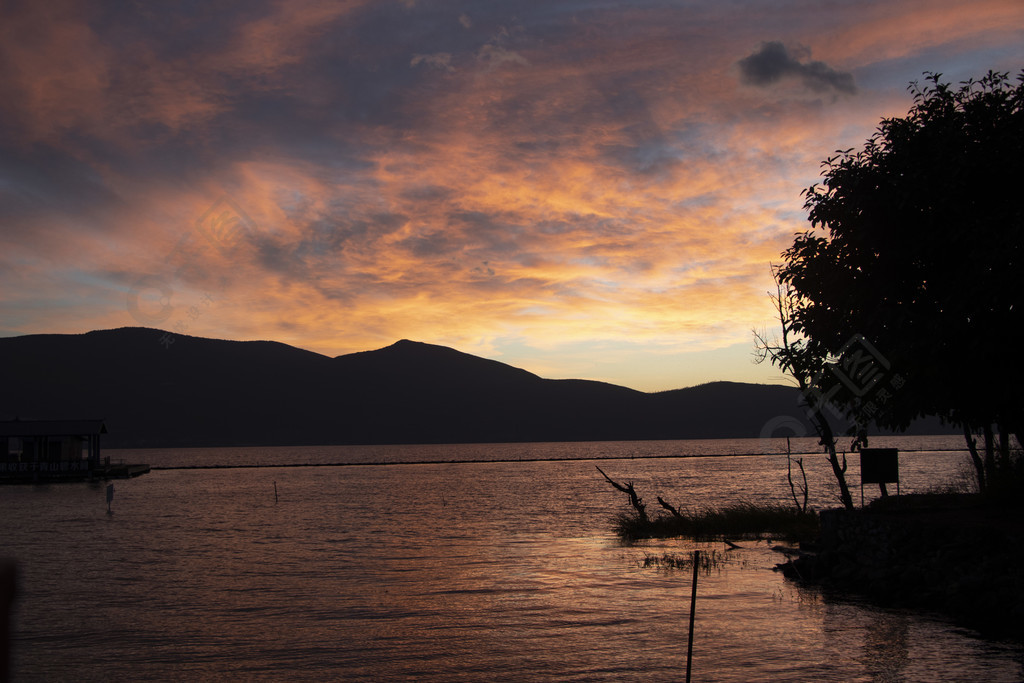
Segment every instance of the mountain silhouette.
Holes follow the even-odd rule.
[[[185,336],[147,328],[123,328],[72,335],[31,335],[0,339],[0,419],[105,418],[109,432],[103,443],[111,447],[443,443],[758,437],[769,420],[787,415],[811,432],[799,403],[799,392],[793,387],[720,382],[666,392],[646,393],[598,381],[545,379],[521,369],[440,346],[403,340],[382,349],[330,357],[270,341],[238,342]]]

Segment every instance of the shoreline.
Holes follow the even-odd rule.
[[[821,534],[814,548],[779,566],[784,575],[798,582],[861,597],[885,606],[922,609],[941,614],[988,637],[1024,642],[1024,523],[1024,508],[1020,504],[994,505],[973,494],[918,494],[852,511],[838,509],[821,512]]]

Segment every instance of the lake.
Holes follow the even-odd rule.
[[[616,480],[632,480],[643,497],[653,505],[658,494],[681,508],[745,501],[789,501],[784,443],[753,440],[105,451],[106,456],[159,466],[234,465],[223,469],[160,469],[137,479],[117,481],[109,515],[104,483],[0,487],[0,506],[5,524],[1,554],[17,558],[22,574],[14,617],[13,674],[16,681],[219,679],[233,680],[680,681],[685,673],[691,572],[648,566],[650,558],[702,549],[717,560],[699,579],[693,665],[695,681],[815,680],[1022,680],[1024,653],[1019,645],[985,640],[936,616],[876,607],[798,587],[772,568],[784,558],[766,543],[742,541],[740,549],[674,539],[623,545],[611,532],[611,518],[628,507],[594,468],[598,465]],[[956,437],[892,437],[871,445],[901,447],[901,491],[915,493],[962,479],[967,460]],[[805,454],[813,506],[838,504],[825,456]],[[813,441],[793,440],[794,451],[814,452]],[[850,462],[850,484],[859,481],[855,457]]]

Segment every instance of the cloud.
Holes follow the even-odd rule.
[[[505,26],[501,27],[496,34],[492,36],[488,42],[480,47],[476,53],[476,59],[487,66],[488,71],[508,64],[529,65],[529,61],[518,52],[505,46],[522,35],[523,30],[520,25],[514,24],[511,29]]]
[[[404,337],[501,354],[512,343],[545,350],[544,368],[599,366],[598,352],[629,340],[622,368],[670,349],[745,345],[751,328],[771,319],[767,266],[807,222],[798,191],[818,178],[820,159],[833,149],[861,144],[882,116],[906,112],[907,56],[949,74],[951,64],[983,74],[994,49],[1019,55],[1019,3],[894,0],[839,3],[829,12],[808,14],[799,3],[755,7],[739,22],[727,3],[591,2],[472,5],[315,0],[208,3],[198,10],[54,0],[44,4],[11,0],[0,37],[0,331],[61,332],[134,324],[125,308],[126,291],[144,275],[164,276],[175,290],[169,328],[218,338],[273,338],[332,355],[382,346]],[[254,228],[234,249],[222,249],[195,231],[196,221],[226,194],[252,221]],[[824,97],[767,100],[754,88],[738,88],[730,72],[761,88],[790,78],[798,88],[827,93],[854,92],[853,79],[828,65],[856,69],[862,96],[835,107]],[[645,386],[665,389],[693,382],[666,370]],[[186,312],[207,293],[214,302],[194,321]],[[779,37],[736,64],[764,34]],[[809,49],[792,47],[801,36],[815,36],[813,61]]]
[[[847,94],[855,94],[857,90],[851,73],[838,71],[820,61],[799,61],[810,57],[810,50],[805,48],[797,48],[791,53],[782,42],[776,41],[763,42],[758,50],[738,62],[742,80],[748,84],[763,87],[770,86],[786,78],[799,78],[805,87],[816,92],[831,90]]]
[[[510,64],[529,65],[528,60],[519,53],[492,43],[489,43],[482,46],[477,53],[477,59],[482,62],[487,64],[490,68],[495,68],[505,64]]]
[[[412,68],[422,64],[450,72],[454,72],[455,70],[451,63],[452,57],[451,53],[440,52],[431,54],[415,54],[409,63]]]

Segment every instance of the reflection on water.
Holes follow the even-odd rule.
[[[862,661],[866,671],[876,681],[895,681],[902,680],[902,672],[908,663],[908,621],[905,615],[878,612],[873,616],[865,634]]]
[[[690,572],[642,565],[644,556],[684,555],[697,546],[674,539],[623,546],[610,534],[609,519],[623,504],[588,462],[552,462],[162,471],[118,484],[112,515],[107,515],[103,485],[78,484],[0,489],[0,511],[8,523],[4,552],[18,557],[23,570],[22,596],[16,615],[15,680],[164,680],[172,677],[271,680],[379,679],[456,680],[679,680],[685,668]],[[744,548],[726,552],[721,544],[702,544],[726,558],[699,579],[694,668],[696,680],[1020,680],[1019,649],[981,640],[936,620],[831,599],[796,587],[771,569],[780,558],[764,543],[744,543]],[[742,490],[750,500],[785,498],[784,461],[718,458],[616,462],[614,470],[635,480],[642,494],[664,493],[685,506],[732,499]]]

